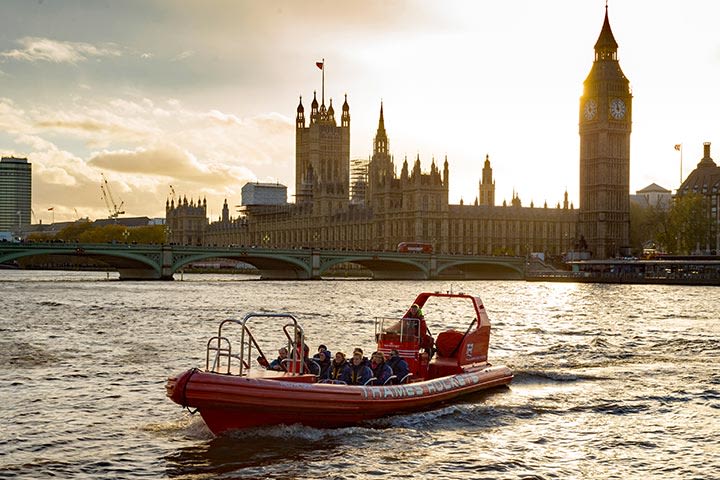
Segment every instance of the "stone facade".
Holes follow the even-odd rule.
[[[279,205],[247,205],[236,218],[230,217],[225,206],[220,220],[206,225],[200,238],[207,245],[251,245],[288,248],[304,247],[358,250],[395,250],[400,242],[430,242],[436,252],[454,253],[528,255],[535,252],[556,255],[588,247],[597,259],[612,256],[629,243],[629,150],[632,94],[617,61],[617,45],[611,31],[606,11],[604,24],[595,48],[595,62],[584,84],[584,93],[580,100],[580,213],[569,204],[566,191],[562,204],[523,207],[519,195],[514,194],[510,205],[495,206],[495,188],[489,156],[485,157],[474,205],[450,205],[448,200],[449,182],[449,163],[446,157],[441,167],[432,159],[429,172],[422,172],[419,155],[411,164],[405,157],[398,173],[390,151],[382,103],[363,195],[350,195],[350,111],[346,96],[338,126],[331,100],[328,109],[314,97],[311,106],[310,122],[307,126],[302,98],[297,108],[296,125],[296,202]],[[172,226],[172,242],[186,242]],[[168,208],[168,217],[182,218],[183,214]]]
[[[348,194],[349,177],[334,177],[334,162],[350,162],[343,145],[327,141],[321,149],[323,133],[311,131],[309,135],[317,140],[318,144],[304,142],[298,155],[297,168],[305,168],[306,173],[297,177],[304,192],[300,202],[277,205],[245,205],[237,218],[230,218],[225,204],[221,219],[208,225],[202,233],[203,243],[210,245],[253,245],[284,248],[305,247],[358,250],[395,250],[400,242],[406,241],[431,243],[437,252],[524,255],[535,252],[557,255],[573,247],[578,212],[568,206],[567,193],[562,207],[548,208],[522,207],[519,197],[515,197],[512,206],[479,205],[450,205],[448,201],[449,177],[449,162],[445,158],[441,170],[433,158],[429,172],[422,172],[419,155],[410,167],[407,157],[403,160],[399,176],[391,153],[381,105],[378,127],[373,146],[373,154],[368,165],[367,186],[364,197],[351,200]],[[494,184],[489,156],[486,156],[478,194],[494,204]],[[298,135],[309,136],[305,129],[323,128],[320,120],[306,127],[301,122],[302,104],[298,109]],[[183,240],[173,221],[169,220],[173,242],[180,243],[199,236],[189,236],[186,228]],[[325,158],[315,162],[302,160],[309,157],[307,152],[324,152]],[[170,206],[168,218],[185,216]],[[326,134],[337,136],[331,125]],[[321,180],[326,175],[331,176],[327,185]],[[349,119],[347,101],[343,107]],[[201,225],[196,215],[193,225]],[[348,172],[343,166],[336,171]]]
[[[611,30],[606,8],[604,23],[599,37],[595,45],[595,58],[592,68],[583,85],[583,94],[580,100],[579,125],[580,143],[580,197],[578,230],[595,259],[603,259],[615,256],[629,246],[629,221],[630,199],[629,179],[631,119],[632,115],[632,98],[628,80],[622,72],[617,57],[617,44]]]
[[[711,230],[710,234],[711,240],[707,245],[699,245],[700,249],[708,247],[716,252],[720,252],[720,167],[713,160],[710,155],[711,142],[704,142],[704,154],[694,170],[690,173],[677,191],[677,196],[687,195],[693,193],[703,195],[707,216],[711,221]]]
[[[174,199],[166,201],[166,227],[170,243],[180,245],[201,245],[205,244],[205,233],[208,225],[206,200],[198,201],[189,200],[185,197],[176,204]]]

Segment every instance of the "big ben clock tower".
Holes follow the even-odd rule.
[[[579,125],[580,143],[580,200],[578,234],[583,236],[594,259],[603,259],[615,256],[625,247],[629,246],[629,172],[632,99],[628,80],[622,72],[617,57],[617,44],[611,30],[606,6],[604,23],[599,37],[594,47],[595,56],[591,71],[584,82],[583,94],[580,99]]]

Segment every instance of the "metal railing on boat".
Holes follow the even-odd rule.
[[[297,359],[288,363],[287,368],[288,372],[295,374],[303,374],[308,370],[303,359],[304,351],[297,352],[298,346],[302,350],[305,345],[304,331],[293,314],[281,313],[248,313],[241,320],[235,319],[226,319],[219,324],[217,336],[212,337],[208,340],[206,354],[206,370],[218,373],[232,374],[233,359],[238,362],[238,375],[246,375],[252,364],[253,348],[267,363],[267,359],[255,337],[250,330],[248,324],[253,318],[285,318],[292,321],[283,326],[283,331],[287,340],[289,353],[294,353],[289,359]],[[231,340],[223,332],[223,328],[230,324],[241,326],[240,343],[240,353],[233,353]],[[227,368],[223,371],[223,359],[225,359]],[[214,352],[212,366],[210,360],[212,351]],[[300,359],[296,358],[299,353]]]

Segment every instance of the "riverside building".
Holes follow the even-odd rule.
[[[31,165],[26,158],[2,157],[0,161],[0,231],[23,232],[31,223],[31,214],[32,186]]]
[[[596,259],[613,256],[629,243],[629,146],[632,95],[617,61],[617,45],[611,31],[606,10],[603,27],[595,47],[595,59],[580,99],[580,211],[569,204],[567,195],[553,207],[546,204],[523,206],[519,196],[514,193],[510,204],[495,205],[495,182],[489,155],[478,168],[478,193],[473,204],[450,205],[448,200],[450,165],[446,157],[441,163],[432,158],[429,171],[422,171],[420,158],[396,160],[391,152],[382,103],[371,158],[367,164],[350,162],[350,108],[346,96],[337,122],[331,99],[328,107],[314,96],[308,120],[301,98],[296,111],[295,203],[244,204],[237,217],[230,216],[226,200],[221,218],[208,224],[196,223],[200,229],[193,238],[207,245],[256,245],[266,247],[293,248],[304,247],[358,250],[396,250],[400,242],[431,243],[435,252],[492,255],[528,255],[535,253],[557,255],[586,247]],[[166,203],[168,224],[182,222],[185,216],[174,203]],[[171,242],[184,243],[188,238],[172,227]],[[204,217],[204,212],[196,212],[197,220]]]
[[[720,168],[713,160],[710,155],[711,142],[705,142],[703,146],[705,151],[703,157],[699,162],[694,170],[689,174],[685,180],[677,190],[677,196],[682,196],[690,194],[697,194],[702,195],[706,215],[710,221],[711,228],[710,235],[706,245],[697,245],[701,249],[709,250],[713,249],[716,253],[720,251]]]

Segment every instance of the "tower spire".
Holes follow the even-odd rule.
[[[383,103],[381,99],[381,106],[380,111],[379,122],[374,144],[374,152],[377,153],[387,154],[389,150],[388,149],[388,140],[384,124]]]
[[[379,120],[378,132],[385,132],[384,121],[383,105],[383,101],[381,99],[381,104]]]
[[[615,39],[610,26],[609,19],[607,1],[606,4],[606,9],[604,21],[600,34],[594,48],[596,53],[595,60],[617,60],[617,53],[618,45]]]

